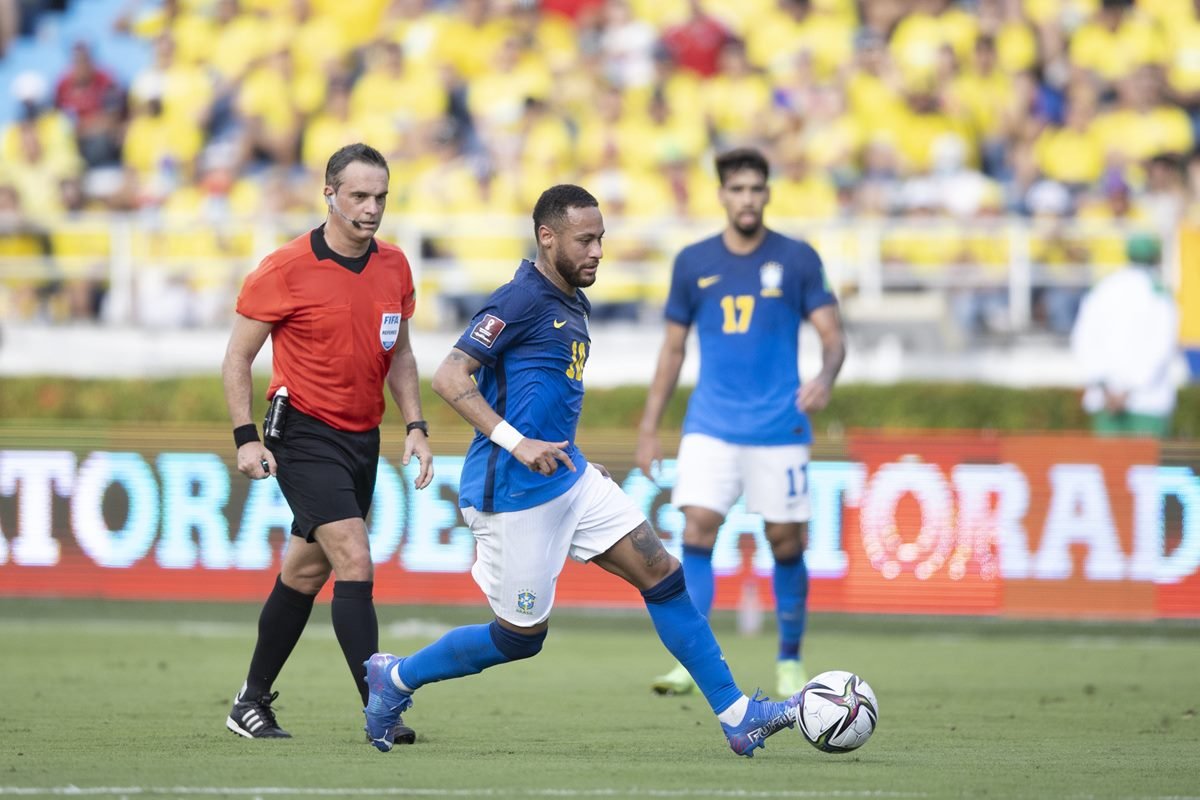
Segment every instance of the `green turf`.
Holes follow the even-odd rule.
[[[562,614],[538,658],[421,690],[407,719],[419,732],[419,744],[382,755],[364,743],[357,701],[322,604],[278,684],[280,717],[295,739],[252,743],[223,729],[231,694],[240,683],[253,640],[255,609],[248,606],[6,601],[0,607],[0,795],[39,797],[79,786],[78,796],[121,797],[617,797],[1200,797],[1200,629],[1192,625],[1020,624],[994,621],[815,617],[807,643],[809,671],[836,668],[856,670],[872,684],[881,702],[880,728],[865,748],[851,755],[819,754],[791,731],[780,732],[753,761],[732,756],[702,698],[653,698],[647,680],[670,665],[645,618],[621,614]],[[385,646],[404,651],[423,645],[443,625],[485,620],[483,610],[382,607],[380,613]],[[727,615],[715,621],[729,661],[745,690],[771,681],[771,636],[737,636]]]

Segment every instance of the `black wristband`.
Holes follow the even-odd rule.
[[[260,441],[256,425],[252,423],[244,424],[233,429],[233,435],[236,446],[240,449],[240,447],[247,443]]]
[[[420,430],[428,439],[429,433],[429,427],[427,421],[423,420],[417,420],[407,424],[406,429],[406,433],[410,433],[414,430]]]

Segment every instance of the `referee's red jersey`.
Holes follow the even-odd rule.
[[[351,260],[332,251],[326,244],[322,226],[299,237],[265,257],[245,281],[237,301],[237,313],[272,325],[273,375],[266,397],[271,398],[281,385],[287,387],[290,405],[340,430],[365,431],[380,425],[385,408],[383,386],[390,366],[401,320],[411,318],[415,308],[415,293],[410,266],[404,253],[394,245],[373,240],[365,257]]]

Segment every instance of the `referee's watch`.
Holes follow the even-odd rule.
[[[416,420],[418,421],[409,422],[406,427],[406,434],[410,433],[414,430],[420,430],[428,439],[429,435],[429,427],[427,421],[423,420]]]

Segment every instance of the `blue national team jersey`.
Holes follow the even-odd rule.
[[[690,400],[682,431],[709,435],[734,444],[771,445],[812,442],[809,420],[794,404],[800,383],[798,361],[800,323],[819,307],[837,302],[827,287],[820,258],[810,245],[768,230],[765,240],[749,255],[734,255],[727,249],[720,234],[682,249],[675,261],[665,315],[669,321],[698,328],[701,361],[699,379]]]
[[[573,473],[561,464],[551,477],[535,473],[477,431],[466,456],[460,483],[460,507],[470,506],[485,512],[516,511],[540,505],[567,491],[582,476],[587,462],[574,443],[584,395],[583,371],[590,349],[588,322],[590,303],[580,290],[571,298],[547,280],[530,261],[523,261],[513,279],[492,294],[455,346],[483,364],[475,377],[479,390],[488,403],[523,436],[553,442],[570,441],[566,451],[577,469]]]

